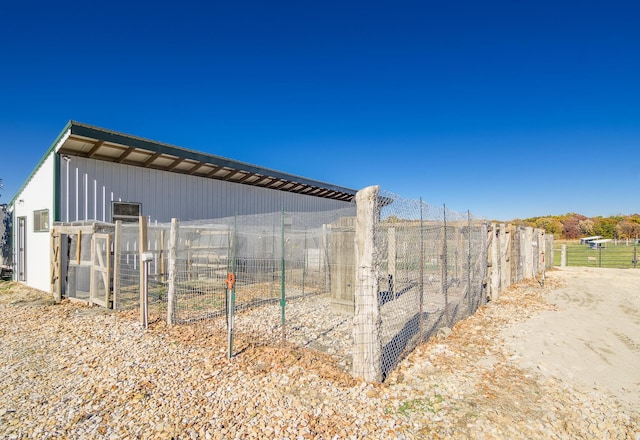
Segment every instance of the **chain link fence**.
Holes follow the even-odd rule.
[[[380,322],[379,336],[380,352],[380,364],[371,366],[376,377],[383,380],[402,358],[443,327],[448,327],[474,313],[477,308],[487,300],[483,283],[487,270],[487,225],[480,219],[473,218],[469,213],[460,213],[441,207],[435,207],[418,200],[408,200],[387,192],[380,192],[376,198],[373,211],[378,218],[373,224],[373,269],[377,278],[378,292],[377,305]],[[369,343],[369,339],[365,338],[364,344]],[[356,352],[361,350],[357,347],[353,347]]]

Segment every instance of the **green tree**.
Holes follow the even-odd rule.
[[[615,228],[618,222],[617,218],[611,217],[606,218],[600,217],[595,217],[591,219],[594,221],[593,233],[596,235],[599,235],[605,238],[615,238]]]
[[[555,218],[551,217],[541,217],[536,220],[534,224],[536,228],[544,229],[547,233],[552,234],[556,237],[560,238],[562,232],[563,226],[561,222]]]

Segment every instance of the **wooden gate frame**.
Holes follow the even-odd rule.
[[[109,309],[111,293],[110,290],[111,285],[110,281],[111,271],[111,234],[105,233],[96,233],[92,234],[91,246],[92,262],[90,280],[90,291],[89,304],[96,304]],[[97,294],[100,281],[104,288],[105,294],[104,298],[100,298]],[[98,242],[101,238],[105,240],[105,249],[99,249]],[[103,257],[103,250],[105,250],[106,260]]]
[[[91,258],[92,266],[90,272],[90,287],[89,304],[96,304],[106,307],[112,306],[111,281],[111,276],[114,262],[111,256],[111,247],[113,232],[97,232],[100,231],[108,231],[113,228],[113,225],[96,223],[80,223],[55,223],[51,229],[50,248],[50,288],[56,302],[62,301],[62,235],[77,235],[78,248],[77,252],[78,264],[80,264],[80,258],[82,246],[82,236],[88,234],[92,234],[91,247]],[[95,235],[103,236],[108,236],[107,241],[107,249],[109,250],[106,255],[107,262],[103,261],[94,262],[96,258],[94,247]],[[95,292],[93,285],[95,273],[95,267],[98,263],[100,266],[97,271],[102,274],[101,277],[107,292],[104,298],[97,298]]]

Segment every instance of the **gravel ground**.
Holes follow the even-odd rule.
[[[563,284],[550,272],[544,289],[536,283],[522,284],[501,295],[500,300],[481,308],[475,315],[419,347],[395,369],[384,384],[370,384],[352,379],[330,355],[299,347],[255,346],[237,336],[238,355],[227,361],[225,334],[205,323],[167,328],[159,322],[146,331],[135,321],[136,313],[115,313],[66,301],[54,306],[49,296],[13,283],[0,283],[0,438],[143,439],[277,438],[281,439],[386,438],[568,439],[585,438],[640,440],[640,409],[622,403],[601,389],[590,389],[522,367],[501,335],[505,328],[525,322],[542,312],[555,309],[546,298]]]

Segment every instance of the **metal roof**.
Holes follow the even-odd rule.
[[[213,155],[108,130],[74,121],[70,121],[53,147],[59,155],[79,156],[98,160],[207,178],[330,199],[352,201],[356,194],[355,190],[334,185]]]

